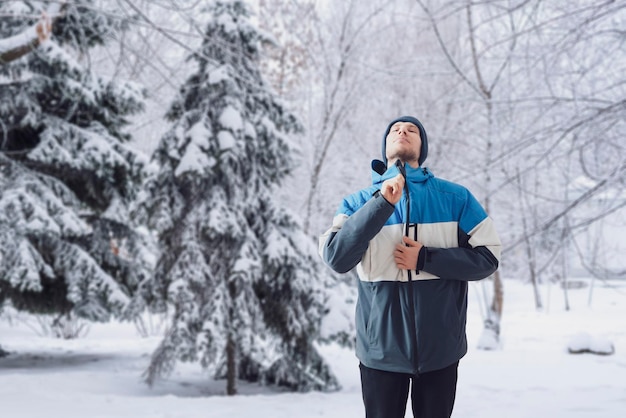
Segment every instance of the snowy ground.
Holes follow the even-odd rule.
[[[88,336],[75,340],[62,340],[38,336],[31,327],[35,327],[33,320],[0,320],[0,343],[11,355],[0,359],[0,418],[69,418],[130,417],[137,418],[328,417],[347,418],[364,416],[360,395],[357,362],[351,350],[330,346],[321,347],[344,387],[340,392],[297,394],[272,392],[254,385],[240,385],[240,396],[223,397],[224,382],[209,382],[195,366],[183,365],[169,378],[150,389],[139,379],[159,338],[140,338],[132,324],[92,325]],[[471,287],[468,332],[470,351],[461,362],[456,408],[453,416],[457,418],[615,418],[624,416],[626,409],[626,283],[614,283],[612,287],[595,284],[592,305],[588,306],[589,287],[569,291],[572,310],[564,311],[563,294],[559,287],[543,288],[542,293],[546,307],[542,312],[535,312],[531,286],[508,281],[505,285],[505,311],[503,325],[503,348],[488,352],[474,349],[481,332],[481,319],[477,294],[481,287],[475,284]],[[567,347],[583,331],[595,338],[606,338],[614,344],[616,354],[605,356],[586,354],[568,354]]]

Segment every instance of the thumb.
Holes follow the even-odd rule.
[[[403,241],[407,246],[414,247],[419,245],[420,244],[416,241],[406,236],[403,236]]]

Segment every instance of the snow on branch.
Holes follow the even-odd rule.
[[[37,23],[18,34],[4,39],[0,39],[0,64],[5,64],[15,60],[27,54],[49,39],[52,29],[52,23],[48,14],[44,12]]]

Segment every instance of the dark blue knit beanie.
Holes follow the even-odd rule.
[[[414,117],[410,116],[402,116],[392,121],[387,127],[383,136],[382,147],[382,158],[386,166],[387,163],[386,152],[386,138],[389,133],[391,128],[395,123],[400,122],[408,122],[412,123],[418,127],[421,139],[421,150],[419,160],[419,164],[421,167],[426,158],[428,153],[428,144],[426,131],[420,121]]]

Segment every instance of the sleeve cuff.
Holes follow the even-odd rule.
[[[423,270],[426,259],[426,255],[427,249],[425,246],[422,246],[419,252],[418,257],[417,266],[416,268],[418,271]]]
[[[382,199],[390,205],[390,206],[395,208],[395,205],[391,203],[381,194],[380,190],[377,190],[373,195],[374,198],[378,198]]]

